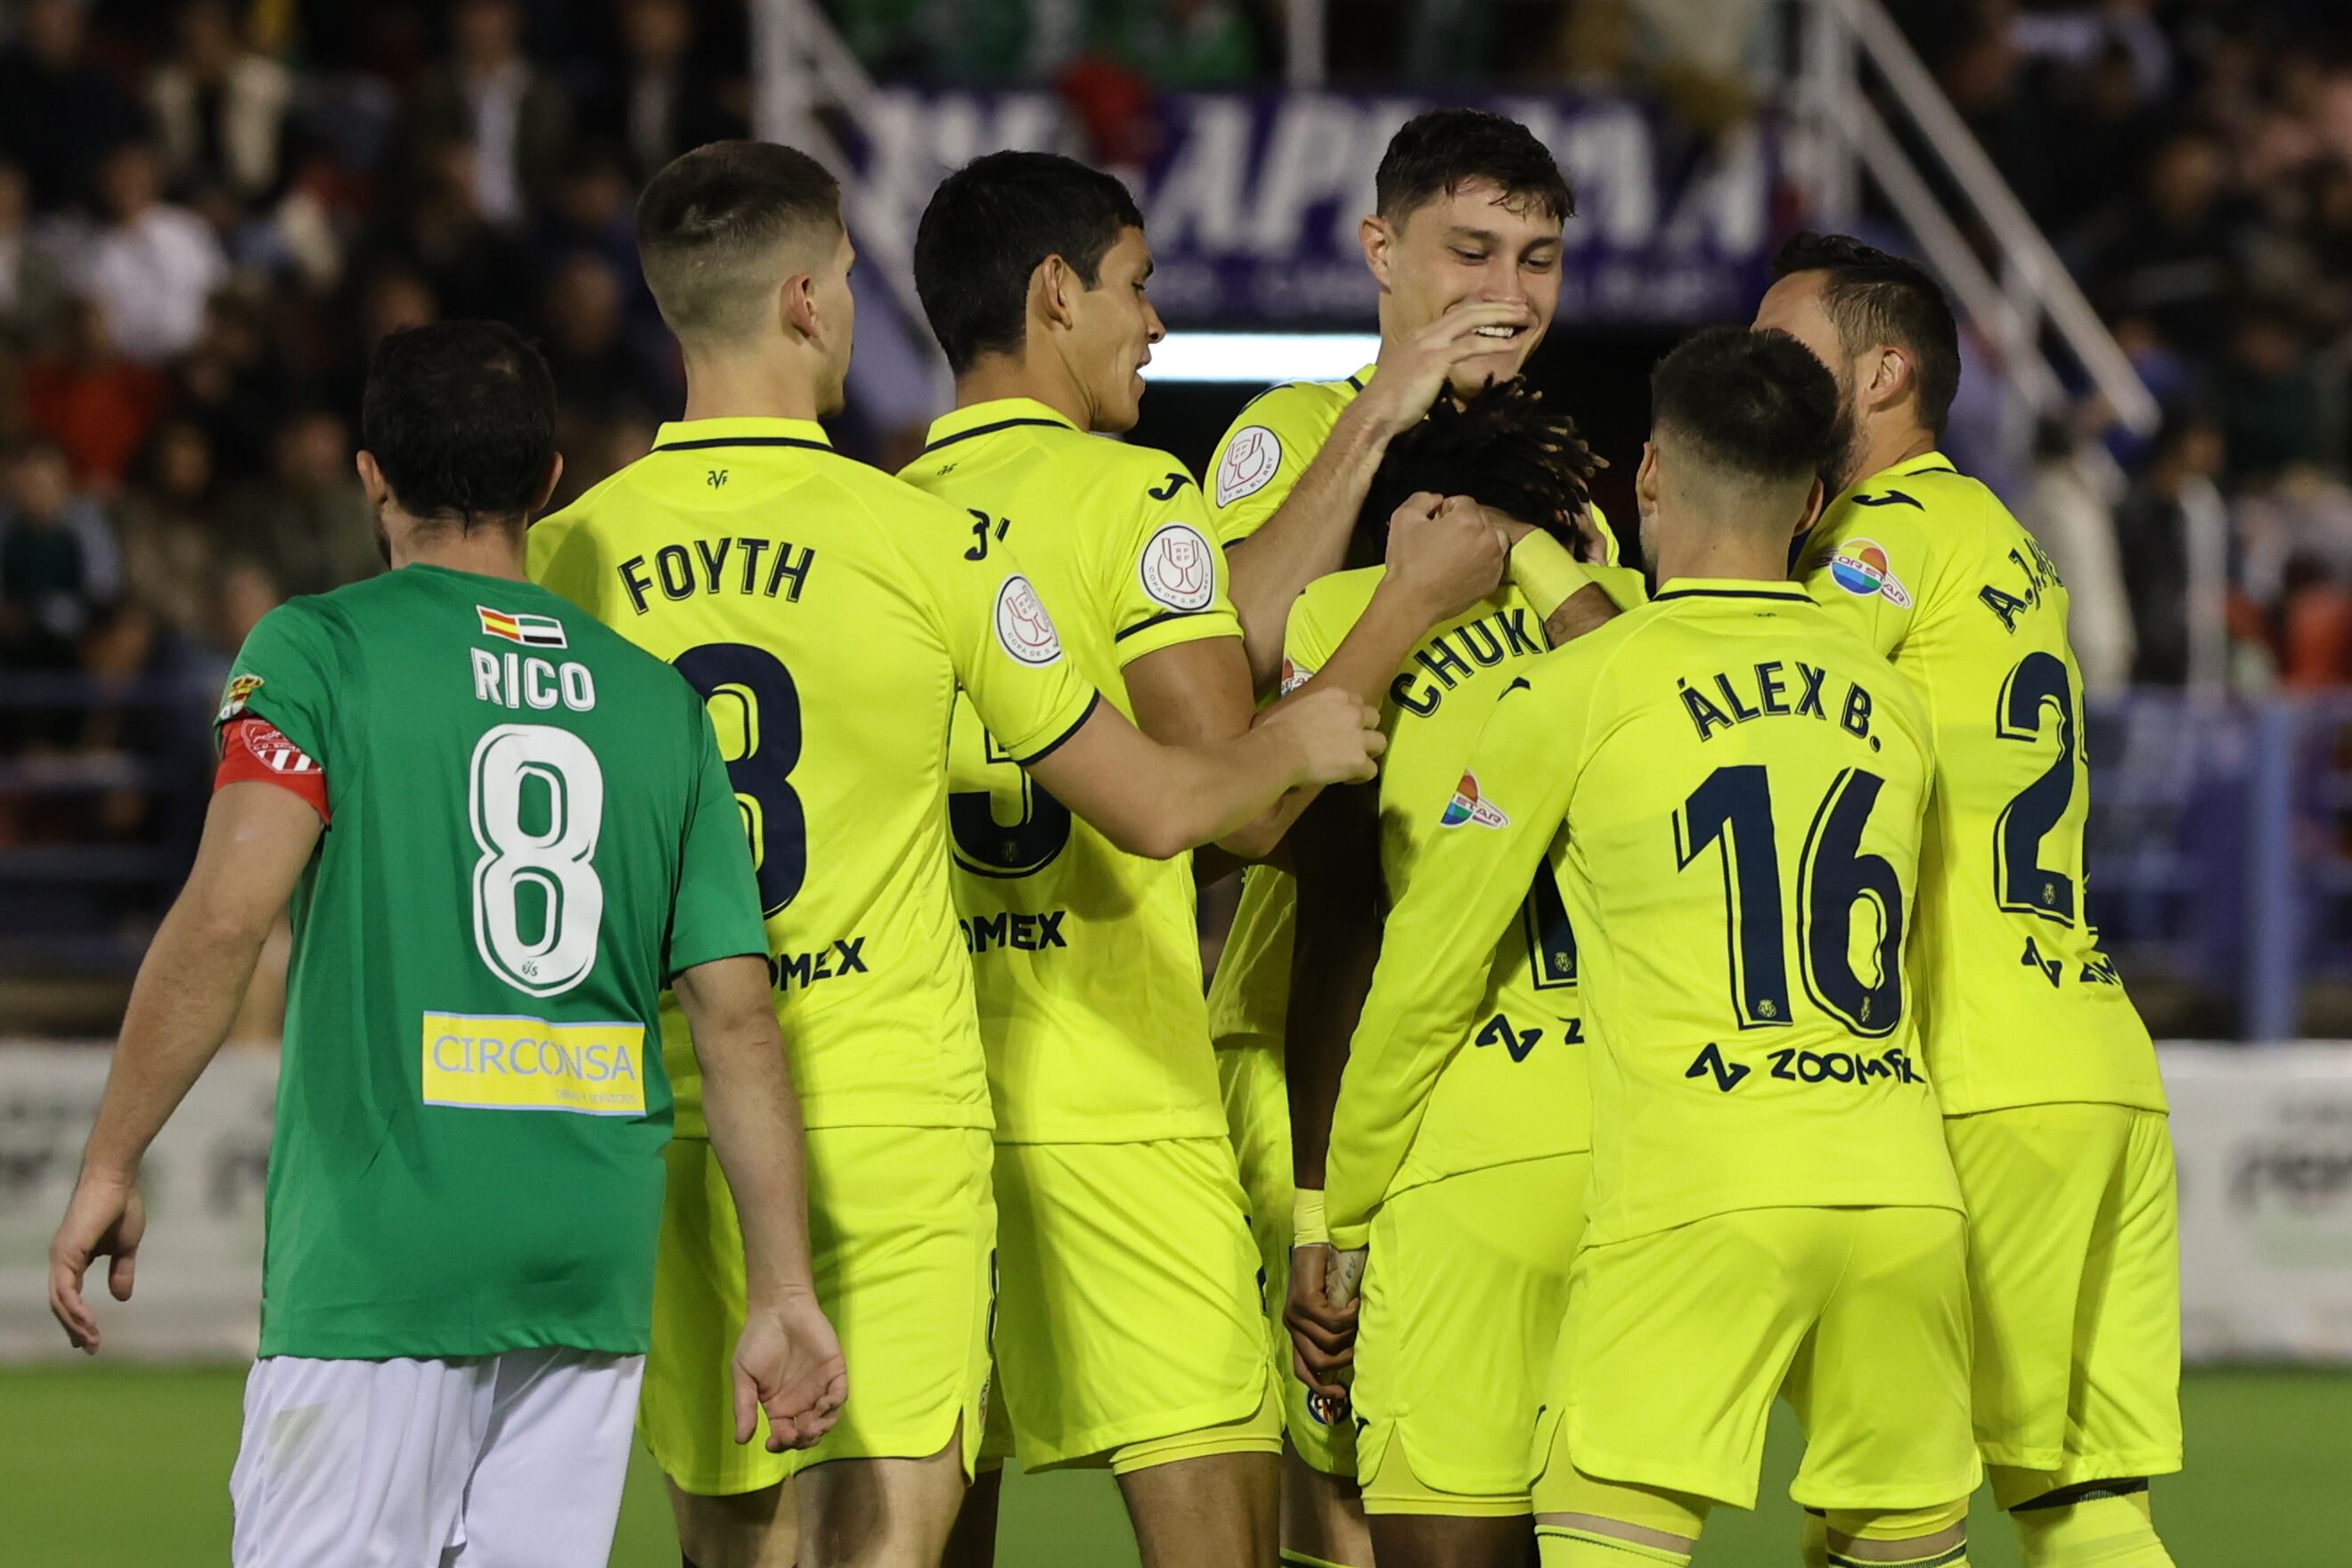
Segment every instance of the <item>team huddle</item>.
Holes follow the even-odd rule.
[[[1550,324],[1572,195],[1547,148],[1507,118],[1443,110],[1396,133],[1360,232],[1381,319],[1380,358],[1342,382],[1278,384],[1239,411],[1206,473],[1132,443],[1157,319],[1144,218],[1117,180],[1051,154],[992,153],[941,184],[916,234],[917,290],[956,380],[956,405],[895,478],[831,448],[853,342],[852,249],[833,177],[787,147],[714,143],[658,174],[637,211],[645,277],[685,356],[688,401],[647,455],[527,530],[561,474],[546,366],[506,328],[450,322],[388,338],[370,372],[360,466],[394,572],[272,613],[242,650],[218,712],[223,763],[196,868],[143,965],[51,1271],[51,1305],[77,1345],[100,1342],[81,1280],[96,1257],[127,1300],[142,1229],[138,1158],[219,1045],[271,922],[291,902],[295,933],[268,1209],[261,1339],[232,1490],[239,1565],[604,1563],[635,1429],[667,1478],[688,1568],[991,1563],[1003,1461],[1110,1469],[1148,1564],[1602,1568],[1689,1563],[1712,1507],[1754,1508],[1769,1411],[1786,1398],[1803,1426],[1801,1562],[1965,1565],[1968,1500],[1988,1475],[2032,1568],[2158,1568],[2147,1478],[2179,1468],[2178,1268],[2171,1147],[2154,1050],[2085,913],[2087,775],[2063,584],[2030,533],[1937,449],[1960,364],[1949,306],[1919,268],[1837,236],[1792,239],[1749,328],[1702,331],[1658,364],[1630,530],[1592,503],[1598,454],[1518,374]],[[1197,889],[1240,874],[1240,912],[1204,988]]]

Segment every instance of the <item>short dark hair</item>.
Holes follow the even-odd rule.
[[[362,399],[362,445],[374,459],[403,510],[419,520],[454,519],[467,529],[479,519],[520,524],[540,496],[554,457],[555,392],[549,369],[539,353],[508,324],[488,321],[449,321],[394,331],[373,352]]]
[[[760,269],[778,245],[799,236],[835,237],[844,231],[839,182],[814,158],[788,146],[746,140],[707,143],[673,160],[648,181],[637,202],[635,227],[646,279],[665,321],[681,339],[728,332],[746,325],[741,312],[758,298],[751,285],[764,280]]]
[[[1488,182],[1501,188],[1505,204],[1515,210],[1530,205],[1562,222],[1575,215],[1574,194],[1549,150],[1521,123],[1502,115],[1481,110],[1455,108],[1427,111],[1410,120],[1392,135],[1376,174],[1376,210],[1392,223],[1401,223],[1421,205],[1451,195],[1470,182]]]
[[[1024,342],[1027,289],[1034,272],[1049,256],[1059,255],[1088,289],[1096,288],[1103,258],[1127,227],[1142,228],[1144,220],[1130,193],[1117,178],[1059,154],[1005,150],[977,158],[948,176],[934,192],[918,226],[913,259],[916,288],[927,318],[954,373],[961,374],[984,353],[1017,353]]]
[[[1395,510],[1418,491],[1463,496],[1548,532],[1580,554],[1574,517],[1590,503],[1590,480],[1602,465],[1565,412],[1549,407],[1522,377],[1491,384],[1460,405],[1442,393],[1425,417],[1390,442],[1360,508],[1342,569],[1377,565],[1384,559],[1387,525]]]
[[[1652,376],[1653,426],[1693,445],[1703,461],[1729,475],[1774,484],[1817,477],[1835,461],[1841,441],[1840,398],[1835,380],[1826,366],[1797,339],[1780,331],[1758,331],[1726,326],[1703,330],[1683,342],[1658,364]]]
[[[1826,274],[1822,300],[1849,356],[1857,355],[1877,343],[1893,343],[1906,351],[1915,365],[1917,413],[1921,424],[1940,439],[1959,384],[1960,367],[1957,321],[1942,289],[1920,265],[1847,237],[1805,231],[1790,237],[1776,253],[1770,268],[1774,279],[1815,270]]]

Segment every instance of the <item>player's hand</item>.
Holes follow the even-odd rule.
[[[768,1452],[808,1448],[834,1427],[847,1394],[845,1363],[835,1332],[812,1293],[803,1289],[772,1300],[751,1302],[734,1355],[733,1375],[737,1443],[749,1443],[756,1429],[756,1416],[763,1409],[769,1421]]]
[[[1533,329],[1535,314],[1523,301],[1471,301],[1454,306],[1426,328],[1402,342],[1384,343],[1377,362],[1377,373],[1354,404],[1384,437],[1393,437],[1423,419],[1462,362],[1508,349],[1515,338],[1491,335],[1493,329],[1508,328],[1523,332]]]
[[[1377,759],[1386,748],[1386,737],[1379,731],[1379,710],[1358,700],[1351,693],[1337,689],[1308,690],[1261,718],[1259,727],[1279,731],[1297,748],[1302,772],[1297,783],[1303,787],[1368,782],[1377,776]]]
[[[1316,1243],[1293,1249],[1289,1288],[1284,1313],[1294,1349],[1294,1373],[1317,1400],[1326,1421],[1336,1421],[1345,1411],[1349,1398],[1347,1386],[1357,1329],[1358,1306],[1353,1300],[1335,1301],[1328,1293],[1328,1268],[1335,1257],[1362,1258],[1364,1253],[1337,1254],[1327,1244]]]
[[[1390,519],[1384,583],[1394,583],[1393,591],[1411,595],[1414,605],[1431,626],[1461,614],[1496,590],[1507,566],[1508,545],[1487,511],[1468,496],[1442,497],[1418,491],[1399,507]]]
[[[143,1203],[135,1177],[84,1168],[49,1247],[49,1306],[74,1347],[95,1355],[101,1341],[96,1317],[82,1293],[85,1274],[96,1258],[111,1258],[107,1282],[113,1298],[127,1302],[133,1292],[136,1256],[144,1230]]]

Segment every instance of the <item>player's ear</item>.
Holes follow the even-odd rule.
[[[1820,518],[1828,498],[1826,489],[1822,479],[1817,477],[1811,481],[1800,519],[1791,536],[1801,538],[1808,535]]]
[[[814,277],[808,272],[797,272],[788,277],[780,287],[778,301],[780,322],[790,334],[814,340],[820,335]]]
[[[372,511],[380,511],[391,498],[391,489],[371,452],[362,449],[355,454],[354,463],[365,498]]]
[[[1389,221],[1375,213],[1366,216],[1360,222],[1360,240],[1367,264],[1378,285],[1384,289],[1391,286],[1391,269],[1393,249],[1398,237]]]
[[[1866,390],[1866,400],[1873,408],[1892,408],[1910,394],[1915,380],[1913,368],[1906,353],[1896,345],[1885,345],[1878,353]]]
[[[563,455],[560,451],[553,454],[548,472],[529,509],[530,512],[535,513],[543,510],[547,505],[560,480],[564,466]]]
[[[1086,290],[1086,286],[1067,261],[1058,254],[1049,254],[1039,265],[1034,275],[1032,308],[1050,326],[1066,329],[1075,326],[1077,296]]]
[[[1656,446],[1653,441],[1644,440],[1642,459],[1633,479],[1639,509],[1643,514],[1654,510],[1658,498],[1659,486]]]

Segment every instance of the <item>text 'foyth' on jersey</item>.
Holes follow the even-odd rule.
[[[756,865],[779,1014],[808,1126],[989,1126],[988,1095],[966,959],[949,887],[948,774],[942,742],[960,690],[1013,756],[1034,759],[1083,723],[1096,693],[1064,656],[1055,624],[1007,543],[975,552],[971,516],[835,452],[814,422],[733,417],[664,425],[653,450],[530,531],[533,578],[675,667],[708,703]],[[682,1021],[664,1013],[665,1050],[678,1086],[680,1135],[702,1135],[699,1093]]]

